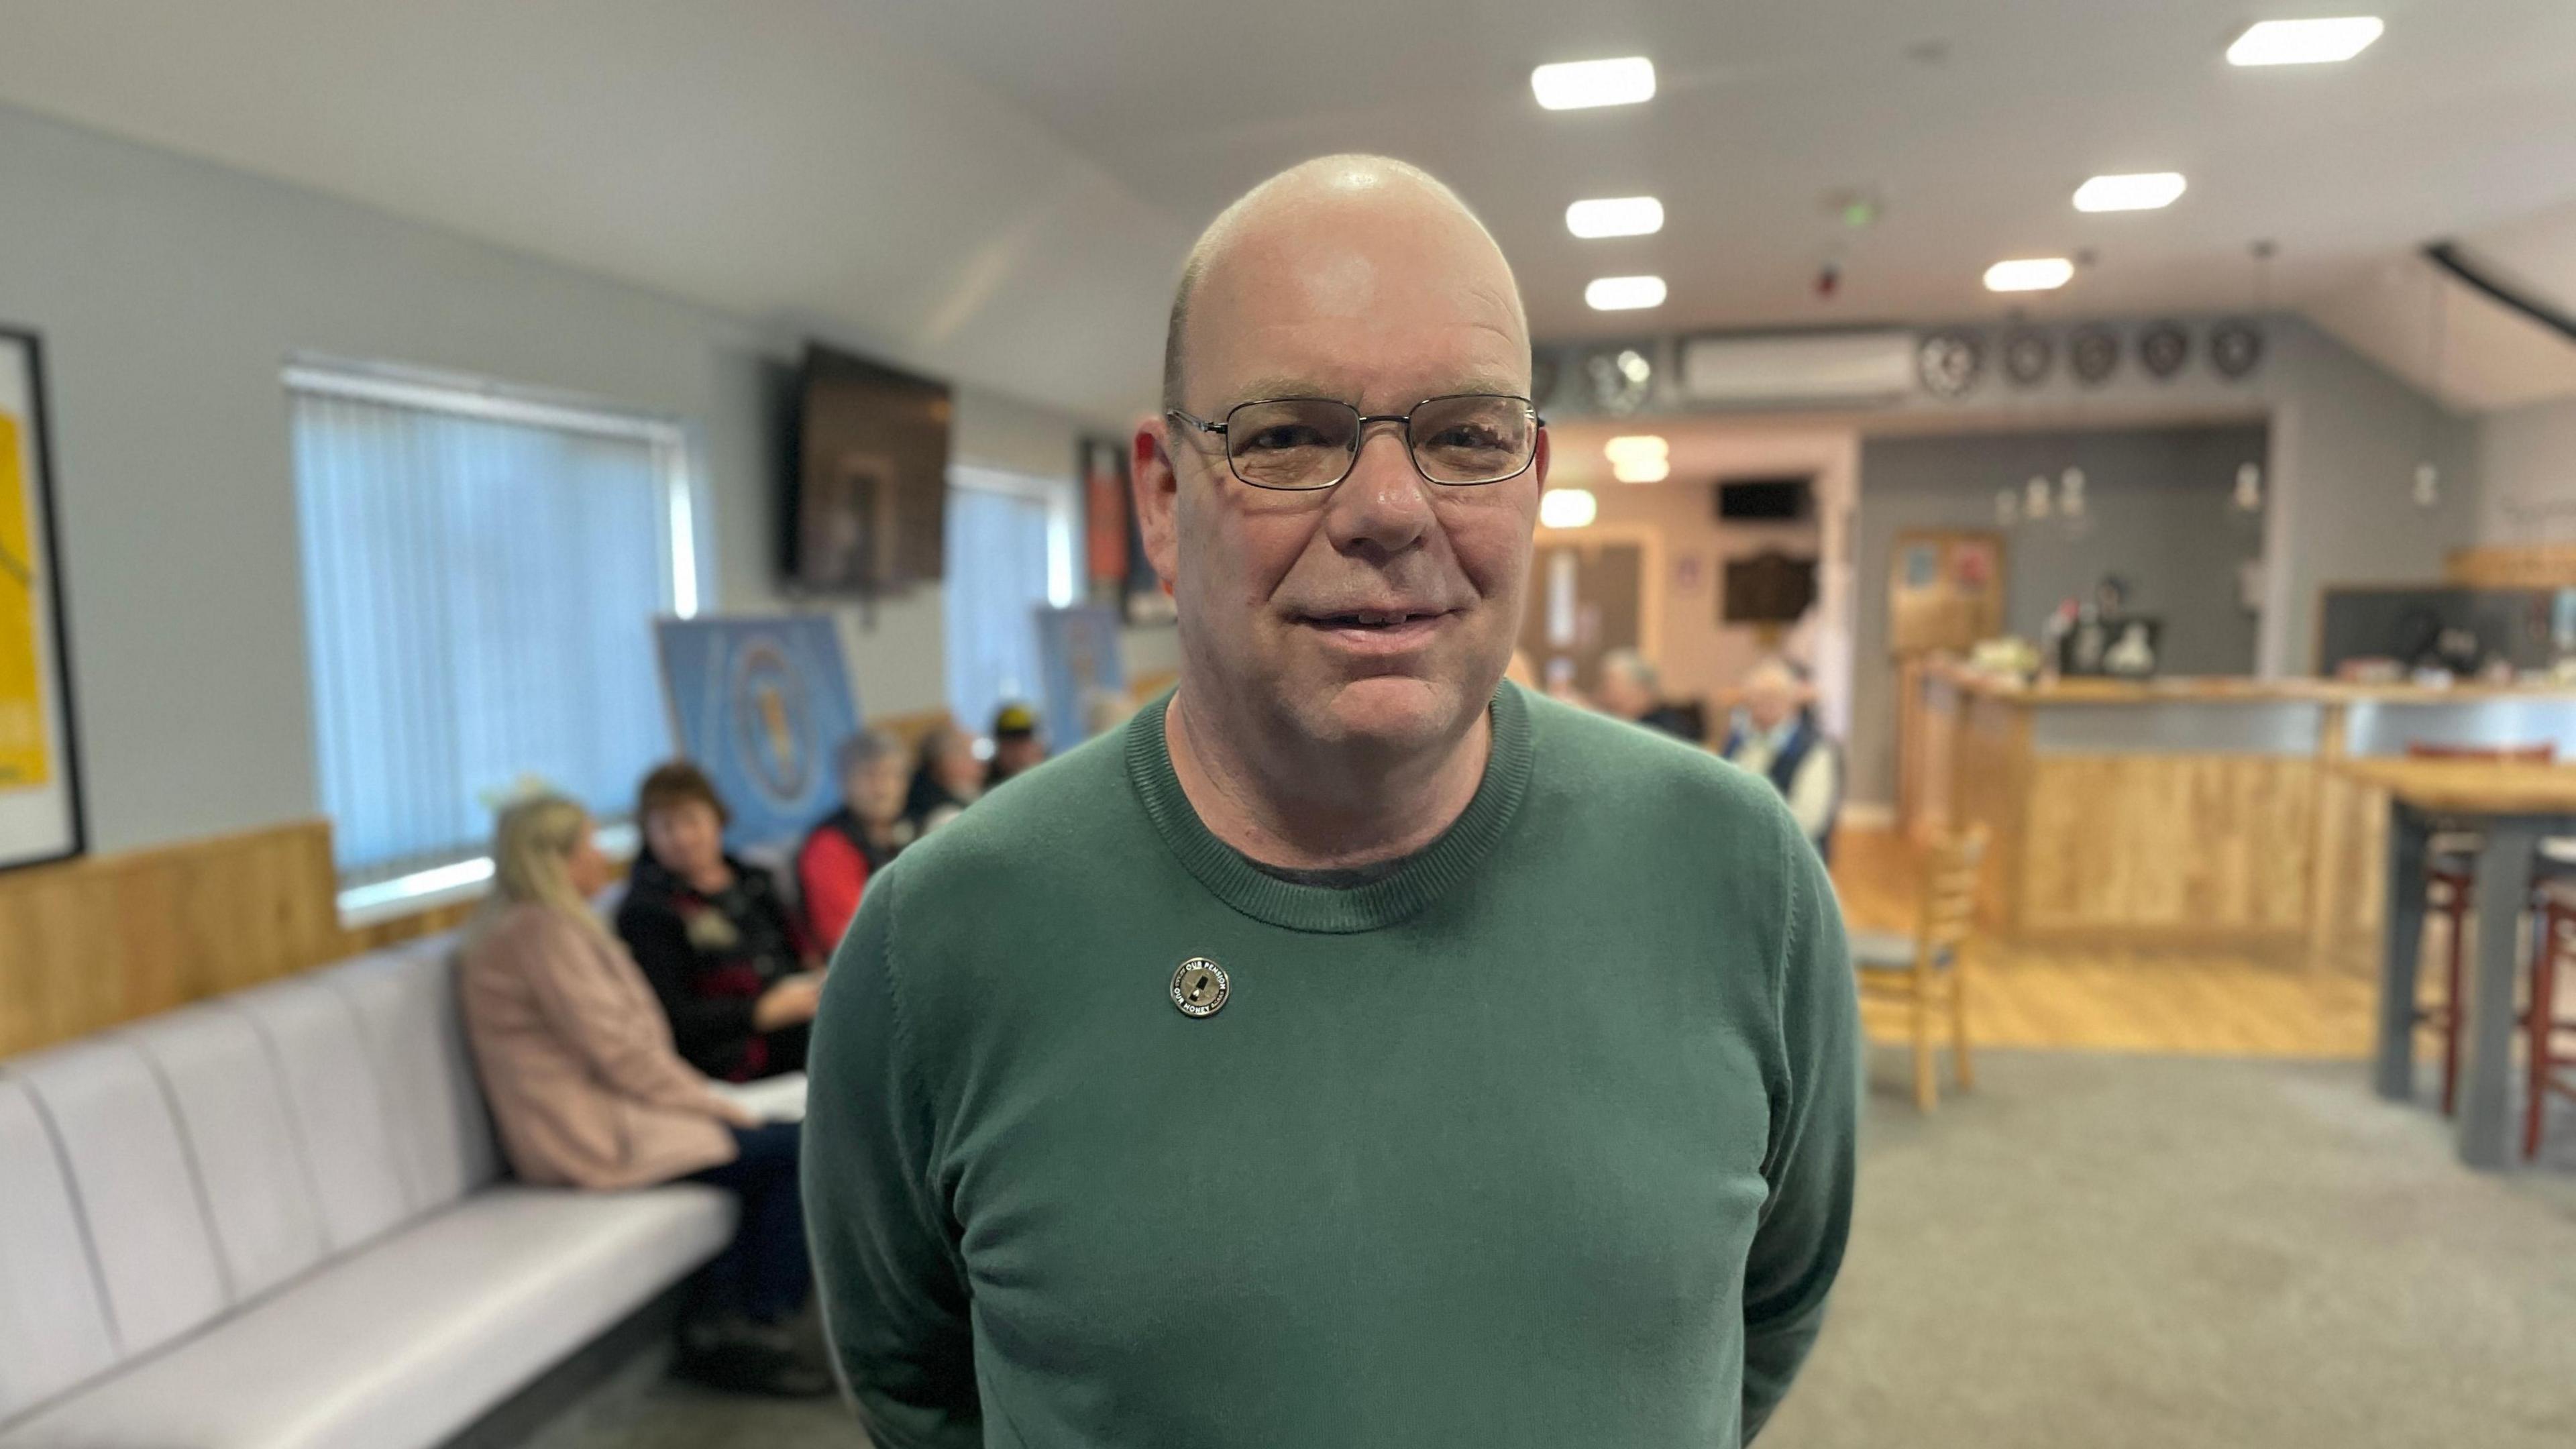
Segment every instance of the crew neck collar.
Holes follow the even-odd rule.
[[[1172,764],[1164,720],[1176,689],[1167,689],[1129,720],[1125,745],[1128,773],[1142,805],[1173,855],[1212,893],[1243,914],[1288,930],[1334,934],[1359,933],[1395,925],[1419,913],[1443,892],[1467,877],[1501,839],[1526,790],[1534,761],[1527,701],[1517,685],[1505,682],[1490,703],[1491,749],[1483,777],[1469,804],[1449,828],[1385,879],[1350,888],[1298,884],[1265,874],[1209,830],[1187,798]]]

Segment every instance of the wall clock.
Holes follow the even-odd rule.
[[[2048,377],[2054,361],[2054,344],[2048,333],[2034,329],[2021,329],[2011,334],[2005,342],[2002,360],[2004,372],[2013,383],[2024,388],[2036,387]]]
[[[2151,324],[2139,336],[2140,359],[2147,372],[2159,381],[2170,379],[2180,371],[2188,359],[2189,334],[2178,324],[2168,321]]]
[[[1982,370],[1984,358],[1982,345],[1974,334],[1961,331],[1944,331],[1924,337],[1918,346],[1917,363],[1919,376],[1927,392],[1945,399],[1957,399],[1973,388]]]
[[[2107,382],[2116,370],[2120,354],[2118,335],[2107,325],[2093,324],[2078,329],[2071,337],[2069,345],[2069,366],[2076,379],[2088,386],[2099,386]]]
[[[2239,380],[2251,374],[2260,363],[2264,346],[2263,336],[2258,326],[2249,319],[2229,319],[2216,324],[2209,335],[2210,363],[2220,375],[2230,380]]]

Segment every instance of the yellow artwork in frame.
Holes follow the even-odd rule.
[[[64,860],[82,853],[87,843],[80,796],[81,777],[69,667],[41,343],[35,334],[0,324],[0,870]]]
[[[21,463],[23,430],[16,416],[0,411],[0,791],[45,786],[52,778],[39,669],[38,552],[34,546],[27,477]]]

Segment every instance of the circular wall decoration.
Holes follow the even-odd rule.
[[[2180,371],[2188,359],[2189,335],[2179,324],[2167,321],[2150,324],[2139,336],[2139,350],[2141,363],[2149,374],[2160,381],[2170,379]]]
[[[2032,329],[2017,330],[2007,338],[2002,355],[2003,370],[2012,383],[2024,388],[2034,387],[2045,381],[2054,363],[2054,345],[2049,333]]]
[[[2120,354],[2119,337],[2108,325],[2092,324],[2078,329],[2071,337],[2068,350],[2070,370],[2079,381],[2088,386],[2099,386],[2108,381],[2116,370]]]
[[[1975,334],[1959,331],[1946,331],[1928,335],[1919,344],[1917,357],[1918,373],[1926,390],[1938,397],[1954,400],[1972,389],[1981,373],[1984,359],[1983,348]]]
[[[2260,364],[2264,347],[2263,335],[2255,322],[2245,319],[2230,319],[2216,324],[2209,335],[2209,350],[2211,365],[2221,376],[2230,380],[2240,380],[2250,375]]]
[[[1653,380],[1653,365],[1643,352],[1632,347],[1594,353],[1586,361],[1586,373],[1597,404],[1609,414],[1622,416],[1633,413],[1647,401]]]

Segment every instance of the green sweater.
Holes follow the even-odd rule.
[[[1386,880],[1338,891],[1266,876],[1203,827],[1173,775],[1159,700],[1118,730],[1012,783],[900,857],[871,889],[832,970],[817,1027],[804,1162],[807,1213],[831,1341],[880,1449],[968,1446],[1733,1446],[1769,1415],[1812,1341],[1845,1244],[1854,1172],[1856,1018],[1840,918],[1821,865],[1768,784],[1690,746],[1504,686],[1493,704],[1493,755],[1476,797],[1451,829]],[[1223,967],[1229,993],[1211,1016],[1176,1009],[1175,968],[1197,956]]]

